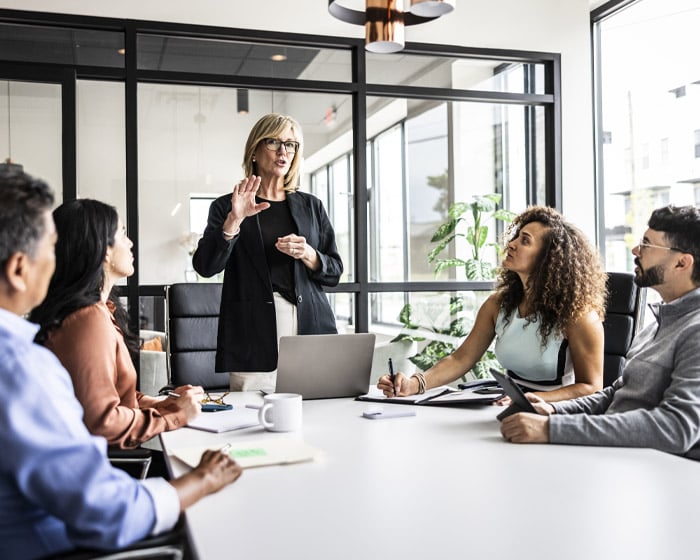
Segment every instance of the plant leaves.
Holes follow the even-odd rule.
[[[432,243],[438,242],[454,232],[457,225],[460,219],[451,219],[440,226],[433,235],[431,239]]]
[[[447,268],[454,267],[462,266],[466,263],[461,259],[440,259],[437,263],[434,269],[435,276],[438,276],[441,271]]]
[[[470,210],[471,205],[467,203],[461,202],[455,202],[449,207],[448,214],[451,220],[456,221],[462,217],[466,212]]]
[[[478,231],[475,242],[476,247],[479,248],[483,247],[483,246],[486,241],[488,234],[488,226],[481,226]]]
[[[428,263],[432,263],[440,252],[442,252],[453,239],[455,239],[456,235],[452,235],[448,238],[443,240],[435,247],[431,250],[428,256]]]
[[[453,316],[460,312],[464,309],[464,296],[451,296],[449,303],[449,310],[450,316]]]
[[[510,223],[517,215],[517,214],[508,210],[502,209],[498,209],[493,213],[493,218],[499,220]]]
[[[398,319],[399,322],[404,325],[405,328],[412,329],[417,329],[418,325],[412,323],[411,318],[412,308],[410,303],[404,305],[399,314]]]

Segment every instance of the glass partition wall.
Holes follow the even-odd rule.
[[[54,66],[73,71],[77,86],[75,110],[64,127],[74,129],[77,176],[73,190],[63,185],[63,197],[88,196],[114,204],[122,213],[135,246],[136,273],[123,288],[134,323],[144,328],[163,329],[163,287],[176,282],[222,280],[198,278],[191,267],[191,254],[202,231],[210,201],[229,191],[242,176],[242,150],[251,126],[266,112],[291,114],[302,126],[304,139],[301,187],[322,199],[333,224],[345,270],[338,287],[327,291],[342,332],[375,332],[387,341],[406,328],[400,317],[408,305],[432,333],[450,321],[451,302],[460,298],[465,325],[492,284],[488,276],[475,278],[464,264],[435,273],[436,261],[429,262],[435,231],[448,220],[451,205],[474,202],[479,197],[498,195],[498,207],[517,212],[534,203],[560,206],[559,56],[555,54],[409,44],[402,53],[388,55],[366,54],[361,40],[114,20],[35,15],[29,25],[23,13],[0,10],[0,30],[11,29],[0,51],[0,81],[7,72],[4,64]],[[484,211],[482,218],[487,230],[479,260],[495,267],[500,257],[496,249],[505,224]],[[457,227],[458,238],[435,258],[469,261],[473,249],[464,239],[473,218],[469,211]],[[60,43],[62,58],[43,57],[36,47],[28,58],[21,27],[30,27],[35,37],[46,36],[46,53]],[[83,61],[67,47],[85,39],[85,29],[93,29],[91,58]]]

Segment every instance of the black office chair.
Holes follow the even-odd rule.
[[[113,466],[126,472],[135,478],[141,479],[145,479],[152,461],[152,454],[150,450],[145,448],[127,449],[121,449],[117,447],[108,447],[108,458]]]
[[[181,515],[176,526],[172,530],[157,536],[145,538],[131,545],[115,551],[109,551],[90,549],[78,549],[55,554],[44,557],[40,560],[147,560],[161,559],[166,560],[188,560],[193,557],[187,537],[184,516]]]
[[[634,282],[634,274],[610,272],[608,276],[608,295],[606,309],[606,317],[603,324],[604,332],[604,386],[609,386],[620,376],[625,364],[626,355],[631,345],[633,338],[642,324],[646,294],[645,289],[639,289]]]
[[[229,390],[229,376],[221,373],[215,373],[215,358],[217,343],[217,335],[222,284],[218,283],[182,283],[170,285],[166,288],[168,359],[169,381],[172,387],[186,384],[199,385],[208,390]]]

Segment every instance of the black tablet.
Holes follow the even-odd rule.
[[[490,373],[502,387],[505,394],[511,398],[512,404],[499,414],[497,417],[500,421],[512,414],[519,412],[529,412],[536,413],[536,411],[519,386],[507,375],[497,370],[491,368]]]

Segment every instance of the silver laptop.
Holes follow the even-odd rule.
[[[296,393],[301,394],[303,399],[313,399],[347,397],[352,397],[367,393],[369,384],[375,340],[375,334],[360,333],[341,335],[337,334],[286,336],[280,337],[278,363],[275,392]]]

